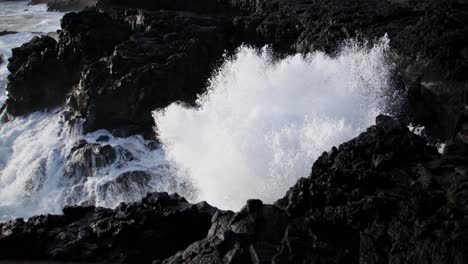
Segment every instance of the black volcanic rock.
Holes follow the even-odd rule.
[[[279,56],[298,52],[305,53],[319,49],[333,54],[345,39],[373,40],[388,33],[393,48],[392,59],[398,66],[395,85],[406,93],[408,104],[402,119],[423,124],[431,136],[446,139],[452,136],[463,109],[461,93],[467,86],[468,3],[462,0],[382,1],[372,0],[328,1],[272,0],[200,1],[101,0],[95,8],[64,16],[58,43],[50,37],[39,37],[15,50],[10,60],[9,97],[6,106],[7,113],[14,116],[62,104],[67,96],[68,119],[83,119],[86,132],[102,128],[113,130],[114,135],[124,136],[150,131],[153,125],[150,112],[176,101],[192,104],[197,95],[204,91],[205,82],[225,51],[232,51],[240,42],[260,46],[270,43]],[[165,194],[151,194],[141,202],[110,209],[87,207],[65,208],[63,216],[41,216],[0,224],[0,259],[23,259],[157,263],[410,263],[468,263],[467,200],[466,184],[468,177],[466,145],[455,141],[442,156],[421,138],[409,132],[405,125],[385,116],[379,116],[375,125],[356,138],[324,154],[314,163],[311,176],[299,180],[276,205],[267,205],[253,199],[238,213],[221,211],[205,204],[191,205],[182,198]],[[99,158],[104,166],[115,160],[116,149],[84,143],[76,146],[74,153],[86,172],[90,159]],[[148,177],[144,171],[130,171],[118,176],[116,181],[102,187],[106,190],[124,188],[130,181],[145,185]],[[99,148],[97,156],[90,151]]]
[[[8,97],[6,110],[8,115],[17,116],[31,113],[38,110],[49,109],[65,103],[67,94],[78,84],[82,70],[84,66],[112,53],[115,46],[129,37],[129,30],[128,25],[114,20],[108,15],[91,10],[87,10],[80,13],[70,13],[65,15],[62,20],[62,30],[60,31],[58,44],[52,37],[45,36],[35,37],[29,42],[18,48],[13,49],[12,56],[9,60],[8,68],[11,73],[8,78],[9,82],[7,87]]]
[[[207,238],[193,244],[183,251],[167,259],[161,263],[350,263],[464,263],[468,260],[465,252],[468,242],[464,225],[463,206],[460,202],[464,194],[457,186],[462,179],[468,179],[466,164],[460,163],[466,156],[440,156],[435,149],[428,147],[423,139],[410,133],[408,129],[389,117],[381,116],[377,118],[377,124],[355,139],[325,153],[314,164],[311,177],[302,179],[273,207],[254,201],[249,201],[247,207],[237,214],[225,213],[216,215]],[[259,217],[265,221],[256,222],[257,217],[266,215],[264,210],[269,210],[268,217]],[[283,214],[288,216],[286,224]]]
[[[177,195],[169,195],[165,193],[149,194],[140,203],[122,204],[114,210],[94,207],[66,207],[61,216],[51,215],[34,217],[26,221],[20,219],[0,225],[0,259],[44,259],[70,261],[104,261],[108,263],[148,263],[156,259],[163,259],[186,247],[191,243],[205,237],[210,227],[210,220],[217,210],[205,203],[193,205]]]
[[[89,9],[76,13],[67,13],[61,20],[61,30],[59,35],[58,50],[60,60],[70,64],[74,64],[80,66],[90,64],[97,61],[102,58],[112,54],[116,46],[126,40],[130,37],[130,29],[128,25],[121,20],[112,18],[110,15],[99,12],[93,9]],[[76,72],[80,73],[82,67],[77,67]]]
[[[114,132],[124,136],[143,131],[152,134],[153,122],[151,111],[164,107],[173,102],[179,101],[193,103],[197,95],[204,91],[208,77],[227,47],[233,48],[235,46],[229,39],[232,29],[226,20],[198,15],[167,11],[156,12],[138,12],[133,15],[125,17],[134,32],[131,39],[116,46],[112,55],[92,64],[83,72],[79,86],[73,91],[69,102],[73,115],[85,118],[84,131],[91,131],[102,129],[118,129]]]
[[[57,58],[57,53],[56,42],[53,38],[46,36],[41,37],[35,37],[29,42],[18,48],[12,49],[12,56],[9,60],[8,69],[11,73],[8,77],[8,84],[7,88],[8,94],[7,104],[6,110],[10,116],[18,116],[42,109],[52,107],[65,102],[65,94],[69,91],[65,88],[70,85],[66,72]]]

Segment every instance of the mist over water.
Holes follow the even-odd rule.
[[[281,197],[299,178],[308,176],[314,160],[324,151],[356,136],[373,123],[378,114],[386,112],[390,100],[394,100],[390,83],[392,66],[387,59],[389,40],[385,37],[369,49],[355,42],[348,42],[337,56],[331,57],[319,51],[305,56],[297,55],[276,61],[267,48],[260,51],[242,46],[235,57],[229,60],[215,73],[210,82],[209,91],[198,99],[200,107],[196,109],[174,104],[162,111],[154,113],[158,133],[169,159],[180,168],[179,175],[189,175],[198,191],[198,200],[205,200],[221,208],[238,210],[249,198],[258,198],[266,202],[272,202]]]

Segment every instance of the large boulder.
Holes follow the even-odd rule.
[[[29,113],[41,109],[54,107],[65,102],[65,95],[68,91],[71,84],[67,76],[67,71],[62,66],[57,57],[57,43],[53,38],[46,36],[35,37],[29,42],[21,46],[12,50],[12,56],[9,60],[8,69],[11,73],[8,77],[8,85],[7,87],[8,95],[6,111],[10,116],[17,116]]]
[[[271,263],[272,259],[276,253],[286,229],[288,221],[288,217],[284,211],[272,205],[264,205],[260,200],[249,200],[246,206],[242,208],[240,212],[236,213],[219,211],[214,215],[212,225],[206,238],[191,245],[188,248],[161,262],[155,262],[164,264],[175,263],[236,263],[240,264],[257,263]]]
[[[99,129],[113,129],[115,134],[122,136],[139,133],[151,136],[154,124],[151,114],[153,110],[165,107],[173,102],[180,101],[193,104],[199,94],[203,92],[210,74],[226,49],[233,49],[238,43],[231,40],[232,26],[224,19],[170,11],[144,12],[140,11],[125,17],[134,32],[131,39],[116,46],[112,55],[91,64],[83,71],[79,86],[72,93],[69,102],[71,116],[84,119],[84,132],[93,131]]]

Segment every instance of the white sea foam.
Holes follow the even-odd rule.
[[[63,121],[60,108],[53,112],[44,113],[38,112],[25,117],[17,118],[7,123],[0,123],[0,221],[18,217],[28,217],[35,214],[52,213],[59,213],[65,205],[90,204],[114,208],[118,203],[140,200],[147,192],[160,191],[181,192],[190,196],[190,186],[186,180],[178,178],[166,161],[164,152],[160,149],[151,150],[146,146],[149,142],[138,136],[127,138],[116,138],[106,131],[100,131],[82,136],[79,126],[71,127]],[[57,30],[63,13],[46,12],[46,5],[28,6],[28,1],[0,1],[0,30],[18,31],[19,33],[0,36],[0,52],[6,61],[11,55],[11,49],[19,46],[28,41],[35,35]],[[73,169],[73,166],[83,161],[83,157],[73,154],[72,148],[80,139],[97,146],[109,145],[118,150],[116,162],[106,166],[96,166],[94,159],[91,168],[85,173],[78,169]],[[5,62],[0,67],[0,106],[6,98],[5,89],[8,73]],[[138,172],[130,177],[134,181],[125,181],[122,176],[131,172]],[[101,136],[108,136],[110,141],[100,143],[96,140]],[[126,153],[132,156],[130,160],[121,157]]]
[[[43,113],[39,112],[0,125],[0,221],[21,216],[26,217],[37,214],[48,213],[59,213],[64,206],[76,204],[90,204],[107,207],[113,207],[122,202],[127,202],[139,200],[149,192],[159,191],[182,192],[188,194],[187,182],[176,177],[173,167],[169,166],[162,149],[150,150],[147,146],[149,142],[138,136],[126,138],[115,138],[108,132],[103,130],[82,136],[79,130],[64,123],[60,110],[52,113]],[[124,159],[119,153],[115,162],[108,166],[100,167],[94,165],[90,174],[84,174],[77,170],[70,169],[75,162],[83,162],[75,160],[71,150],[78,140],[86,140],[89,144],[109,145],[118,150],[122,150],[120,154],[131,153],[132,159]],[[139,181],[137,175],[134,182],[126,184],[115,184],[118,177],[127,172],[146,172],[150,177],[148,181]],[[109,141],[100,143],[96,140],[101,136],[109,136]]]
[[[189,175],[199,192],[198,199],[207,201],[222,208],[238,209],[250,198],[259,198],[269,203],[281,197],[298,178],[308,176],[313,162],[322,152],[355,136],[373,123],[376,116],[386,111],[388,100],[394,100],[391,91],[390,78],[392,66],[386,59],[389,47],[386,36],[370,49],[353,42],[347,43],[339,54],[333,58],[318,51],[305,56],[298,55],[275,61],[267,48],[260,51],[246,47],[240,48],[235,58],[227,61],[211,79],[208,93],[199,98],[200,107],[195,109],[173,104],[163,111],[155,112],[154,116],[158,127],[157,131],[169,159],[180,168],[179,175]]]

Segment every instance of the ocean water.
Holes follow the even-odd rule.
[[[269,203],[281,197],[298,178],[308,176],[313,162],[322,152],[355,136],[372,124],[378,114],[387,112],[390,104],[399,99],[392,90],[391,79],[393,66],[388,60],[389,40],[385,37],[373,45],[351,42],[344,43],[341,52],[332,57],[318,51],[304,56],[298,55],[276,61],[266,47],[261,50],[248,47],[240,47],[235,57],[227,58],[225,63],[212,74],[207,93],[199,97],[199,108],[187,108],[176,103],[161,111],[153,112],[157,127],[156,132],[163,145],[158,148],[148,147],[155,144],[140,137],[118,138],[103,130],[84,135],[79,124],[72,126],[65,122],[60,108],[47,112],[37,112],[0,125],[0,221],[46,213],[59,213],[65,205],[92,205],[114,207],[120,203],[140,200],[147,192],[158,191],[177,192],[194,202],[204,200],[221,208],[237,210],[250,198],[259,198]],[[26,1],[0,2],[0,31],[7,30],[19,33],[0,36],[0,54],[7,58],[11,55],[11,48],[19,46],[36,35],[58,30],[62,13],[46,12],[46,6],[28,6]],[[111,165],[99,166],[99,160],[93,156],[90,169],[86,171],[73,169],[84,160],[73,149],[81,139],[93,144],[93,152],[107,145],[116,149],[117,157]],[[0,67],[0,105],[6,99],[5,87],[8,71],[4,62]],[[122,176],[131,173],[130,181],[121,182]],[[110,141],[98,142],[98,137],[107,136]]]
[[[0,105],[3,104],[6,98],[5,94],[6,80],[8,73],[6,60],[11,56],[11,49],[17,47],[30,40],[33,36],[50,32],[54,32],[60,28],[60,20],[64,13],[54,12],[47,12],[47,8],[45,4],[30,6],[28,5],[29,1],[8,1],[0,0],[0,33],[4,31],[15,32],[18,33],[0,36],[0,54],[4,61],[0,66]]]

